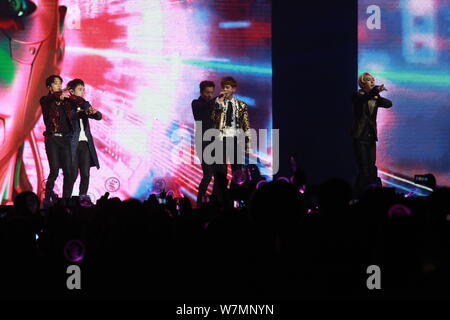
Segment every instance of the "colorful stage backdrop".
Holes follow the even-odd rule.
[[[412,177],[416,174],[431,173],[435,175],[438,185],[450,186],[450,0],[360,0],[358,10],[359,72],[368,71],[374,75],[378,84],[384,83],[388,90],[384,95],[393,101],[393,109],[380,110],[378,114],[379,120],[378,166],[381,178],[392,177]],[[392,179],[385,179],[391,184],[396,184]]]
[[[0,192],[2,203],[9,202],[18,191],[32,190],[41,194],[49,171],[44,146],[44,127],[38,98],[46,93],[44,82],[46,77],[54,73],[60,73],[65,83],[74,78],[82,78],[86,84],[87,100],[103,113],[103,121],[90,120],[101,168],[91,168],[90,194],[96,200],[106,191],[123,199],[130,197],[145,199],[151,192],[173,191],[175,196],[184,195],[195,199],[201,174],[201,165],[194,163],[195,153],[193,147],[194,122],[191,110],[191,100],[199,96],[198,83],[206,79],[215,80],[218,93],[220,78],[227,75],[235,77],[239,83],[237,96],[248,103],[251,124],[255,129],[272,127],[271,62],[271,12],[270,1],[238,0],[59,0],[18,0],[17,17],[12,18],[3,11],[0,22]],[[262,173],[271,176],[271,165],[261,166]],[[61,197],[62,173],[55,188]],[[260,156],[270,158],[272,153],[269,149]],[[179,159],[190,159],[187,164]],[[78,193],[78,182],[73,193]],[[8,1],[0,0],[6,6]]]

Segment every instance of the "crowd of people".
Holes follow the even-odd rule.
[[[318,186],[299,186],[294,179],[292,183],[282,180],[268,182],[250,190],[245,205],[235,209],[234,201],[210,202],[198,209],[193,209],[188,198],[160,200],[160,195],[151,194],[144,202],[134,199],[123,200],[106,194],[94,204],[72,200],[67,203],[62,199],[43,211],[36,193],[24,192],[16,196],[13,206],[1,207],[0,232],[0,251],[2,259],[0,274],[2,296],[6,298],[54,299],[155,299],[159,300],[188,299],[214,300],[225,299],[296,299],[343,298],[370,299],[447,296],[450,238],[448,217],[450,188],[437,189],[428,197],[406,197],[388,188],[375,187],[366,191],[357,202],[352,201],[352,188],[345,180],[333,179]],[[381,271],[381,290],[369,290],[366,284],[368,277],[367,268],[372,265],[379,266]],[[79,265],[81,273],[81,290],[68,290],[67,283],[69,265]],[[75,240],[82,247],[68,251],[68,243]]]

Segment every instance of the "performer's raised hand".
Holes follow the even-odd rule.
[[[68,98],[70,97],[70,92],[68,90],[64,90],[62,93],[62,95],[60,97],[61,100],[65,100],[63,99]]]
[[[94,108],[91,106],[86,110],[88,111],[86,111],[88,115],[91,115],[97,113],[98,110]]]
[[[224,90],[222,90],[217,98],[218,103],[219,102],[223,102],[225,97],[226,91]]]
[[[375,89],[379,92],[386,91],[388,91],[385,87],[383,83],[382,85],[376,86],[375,85]]]

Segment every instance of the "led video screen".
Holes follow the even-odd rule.
[[[86,99],[104,115],[101,121],[90,120],[90,124],[99,159],[100,169],[92,167],[88,194],[95,200],[108,191],[111,195],[124,199],[131,198],[146,199],[151,192],[172,191],[175,197],[184,196],[195,199],[202,172],[196,157],[193,139],[194,129],[191,101],[199,96],[199,83],[203,80],[214,80],[218,95],[222,76],[233,76],[238,82],[236,97],[248,103],[251,128],[272,129],[271,1],[188,0],[184,1],[165,0],[23,0],[28,6],[13,19],[3,16],[0,22],[0,189],[3,203],[11,200],[20,191],[31,190],[42,195],[49,169],[44,143],[45,128],[38,99],[47,93],[45,78],[52,74],[60,74],[64,81],[63,86],[71,79],[80,78],[86,83]],[[262,175],[271,175],[271,164],[259,164]],[[55,186],[55,192],[62,196],[62,170]],[[271,158],[271,148],[259,152],[261,157]],[[74,187],[74,196],[78,193],[79,178]]]
[[[389,91],[382,93],[393,102],[393,108],[380,110],[378,114],[379,137],[377,156],[377,165],[382,174],[386,174],[411,178],[418,174],[432,173],[436,178],[437,184],[443,186],[450,186],[450,0],[382,0],[378,1],[360,0],[358,4],[358,65],[359,73],[368,72],[373,74],[378,84],[384,84]]]

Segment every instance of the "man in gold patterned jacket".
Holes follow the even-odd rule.
[[[227,182],[227,161],[230,162],[233,176],[234,177],[240,173],[238,171],[242,169],[245,162],[245,157],[248,156],[250,140],[250,126],[248,114],[248,108],[246,103],[233,97],[237,87],[237,83],[235,79],[231,77],[224,77],[221,81],[221,94],[215,99],[211,117],[212,116],[213,128],[219,130],[219,137],[223,147],[223,156],[220,160],[221,163],[217,163],[219,175],[222,178],[220,183],[222,191],[226,190]],[[231,186],[236,186],[236,179],[233,179]]]

